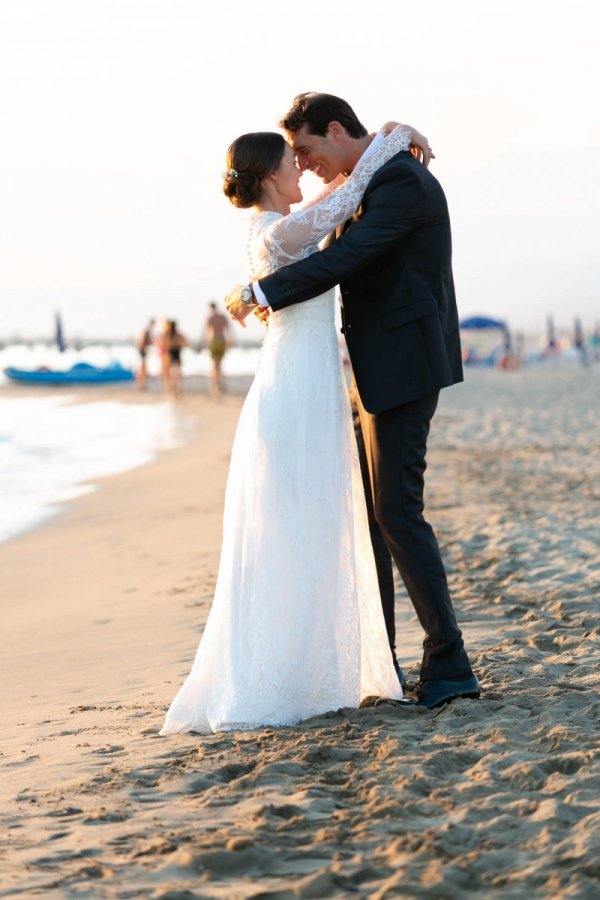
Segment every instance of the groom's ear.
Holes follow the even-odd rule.
[[[331,141],[335,143],[345,136],[346,136],[346,132],[343,126],[339,122],[334,120],[329,123],[327,131],[327,136]]]

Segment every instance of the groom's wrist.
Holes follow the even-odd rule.
[[[257,304],[262,307],[268,307],[269,304],[265,295],[260,286],[259,281],[252,283],[251,287]]]
[[[239,298],[242,304],[247,307],[252,307],[256,305],[256,299],[254,295],[253,289],[251,284],[248,284],[241,287],[239,291]]]

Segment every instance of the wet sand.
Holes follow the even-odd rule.
[[[80,498],[42,528],[0,546],[2,629],[2,844],[0,896],[208,898],[383,897],[594,897],[600,875],[600,625],[600,483],[598,370],[568,367],[515,372],[471,371],[466,384],[444,392],[432,429],[428,475],[428,515],[438,534],[460,623],[484,692],[481,701],[460,701],[436,711],[409,710],[390,704],[334,711],[293,728],[217,735],[158,737],[163,713],[190,666],[211,599],[218,561],[223,495],[231,441],[243,397],[234,394],[216,402],[201,394],[185,395],[178,407],[188,426],[186,445],[166,452],[148,466],[101,481],[98,492]],[[398,584],[398,645],[410,677],[416,677],[421,635],[403,588]]]

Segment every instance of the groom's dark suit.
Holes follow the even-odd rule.
[[[343,305],[343,327],[359,395],[359,410],[367,456],[375,516],[404,581],[426,635],[421,673],[423,679],[446,679],[468,674],[471,670],[449,596],[445,572],[434,533],[422,515],[426,440],[440,389],[462,380],[461,350],[451,264],[451,232],[446,200],[439,182],[408,152],[402,152],[377,171],[365,192],[362,205],[342,236],[329,247],[259,281],[273,311],[321,294],[339,282]]]

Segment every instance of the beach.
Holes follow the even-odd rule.
[[[215,400],[199,389],[185,393],[176,408],[185,439],[142,466],[97,480],[97,491],[76,498],[45,524],[0,545],[2,623],[2,835],[0,897],[203,898],[431,897],[596,897],[600,875],[600,616],[600,426],[598,412],[598,368],[572,366],[468,371],[466,383],[443,392],[429,439],[426,512],[438,535],[456,611],[483,692],[480,701],[462,700],[437,710],[408,709],[390,702],[328,712],[295,727],[220,734],[159,737],[164,713],[191,664],[214,591],[221,539],[221,519],[230,448],[246,385],[240,378],[233,392]],[[410,680],[417,678],[421,632],[401,583],[397,587],[398,654]],[[107,389],[100,397],[140,403],[138,394]]]

